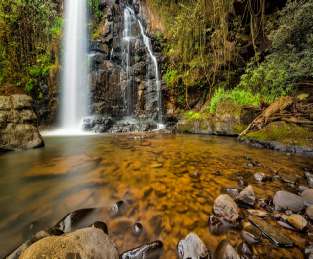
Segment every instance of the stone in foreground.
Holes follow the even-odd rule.
[[[256,217],[252,216],[250,216],[249,219],[249,221],[261,231],[265,237],[267,237],[275,246],[280,247],[291,247],[293,246],[293,242],[287,237],[281,234],[279,229]]]
[[[163,243],[160,241],[155,241],[153,242],[134,249],[125,252],[119,257],[122,259],[139,259],[143,258],[152,259],[159,259],[161,256],[163,252]]]
[[[178,243],[177,251],[178,249],[178,255],[180,259],[186,259],[190,258],[194,259],[203,258],[208,258],[209,254],[208,250],[203,242],[199,237],[199,236],[194,233],[189,233],[185,238]]]
[[[222,194],[215,200],[213,210],[215,214],[216,215],[230,222],[235,222],[238,218],[239,217],[237,204],[235,202],[230,196],[226,194]]]
[[[224,240],[220,242],[215,252],[214,257],[216,259],[223,259],[227,258],[232,259],[240,259],[240,257],[235,249],[227,240]]]
[[[295,194],[285,191],[277,191],[273,199],[273,201],[276,210],[290,210],[294,212],[298,212],[304,209],[304,204],[303,199],[299,196]]]
[[[113,243],[105,233],[101,229],[95,228],[84,228],[86,229],[81,229],[66,235],[57,237],[58,236],[53,236],[42,239],[34,244],[24,251],[20,258],[21,259],[52,258],[73,258],[96,259],[117,259],[119,258],[117,250]]]
[[[250,206],[254,206],[256,199],[256,197],[252,186],[250,185],[248,186],[240,192],[239,196],[238,196],[237,200],[242,203]]]
[[[310,206],[313,205],[313,189],[306,189],[308,190],[304,190],[301,195],[303,199],[304,203],[306,206]]]

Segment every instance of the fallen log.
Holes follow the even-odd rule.
[[[240,137],[245,135],[251,130],[255,129],[259,130],[266,126],[270,118],[270,117],[279,112],[283,111],[294,103],[294,98],[287,96],[285,97],[281,97],[274,102],[268,107],[258,116],[254,119],[252,123],[243,131],[239,134]]]

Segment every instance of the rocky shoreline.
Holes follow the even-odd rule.
[[[237,177],[237,186],[226,188],[214,201],[212,212],[208,215],[207,226],[210,233],[217,236],[227,233],[228,239],[223,239],[213,251],[211,244],[205,244],[195,231],[191,232],[177,243],[177,256],[182,259],[213,258],[219,259],[232,258],[263,258],[265,249],[272,246],[276,248],[273,258],[279,253],[279,249],[289,249],[296,248],[302,251],[302,258],[311,258],[313,254],[313,169],[306,168],[302,177],[286,175],[279,171],[272,174],[255,173],[251,181],[241,176]],[[10,259],[19,258],[26,259],[39,257],[44,255],[50,258],[57,256],[61,258],[120,258],[139,259],[149,258],[153,259],[162,258],[163,251],[167,249],[160,240],[151,241],[139,247],[125,251],[118,251],[117,247],[110,237],[112,233],[105,223],[96,219],[95,213],[106,213],[110,215],[111,219],[123,217],[127,210],[129,200],[119,200],[111,208],[97,208],[83,209],[70,213],[51,228],[45,231],[40,231],[6,257]],[[264,185],[268,182],[283,182],[282,189],[276,191],[274,195],[265,199],[257,197],[254,190],[254,185]],[[139,222],[135,222],[129,230],[133,236],[140,236],[145,234],[145,226]],[[240,240],[234,241],[231,237],[234,231],[240,233]],[[256,161],[249,161],[252,166]],[[89,223],[92,219],[94,223]]]

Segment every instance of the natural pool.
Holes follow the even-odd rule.
[[[99,135],[68,137],[45,137],[46,148],[0,155],[0,257],[4,256],[22,242],[38,231],[52,226],[68,213],[81,208],[103,207],[109,208],[119,200],[127,201],[127,209],[118,217],[110,217],[108,209],[104,209],[97,217],[107,223],[110,234],[121,252],[149,241],[160,239],[164,244],[164,258],[176,258],[176,244],[191,231],[198,234],[212,251],[222,239],[227,238],[234,246],[240,243],[240,232],[233,230],[218,236],[211,234],[208,228],[208,220],[215,199],[225,188],[236,187],[240,179],[252,184],[258,199],[272,197],[276,191],[289,187],[284,182],[276,181],[260,184],[255,181],[253,175],[258,172],[273,174],[278,171],[288,178],[302,177],[304,168],[313,168],[312,158],[290,155],[262,149],[257,149],[238,143],[235,139],[209,136],[191,135],[134,134],[130,135]],[[291,249],[275,248],[266,240],[253,248],[261,257],[276,258],[284,256],[288,258],[301,258],[305,240],[304,234],[282,229],[283,233],[295,241],[296,247]],[[136,222],[140,222],[144,227],[144,233],[138,236],[132,234],[131,227]]]

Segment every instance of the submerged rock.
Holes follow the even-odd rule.
[[[313,205],[313,189],[306,189],[308,190],[304,190],[301,195],[303,199],[304,203],[306,206],[310,206]]]
[[[263,173],[255,173],[254,176],[255,180],[260,183],[263,182],[270,181],[272,178],[271,177],[266,175]]]
[[[312,205],[306,208],[306,214],[312,221],[313,219],[313,205]]]
[[[209,253],[205,245],[201,239],[194,233],[190,233],[182,240],[178,243],[177,250],[178,255],[180,259],[193,259],[208,258],[209,254]]]
[[[249,214],[253,216],[264,217],[268,216],[268,213],[266,211],[260,210],[249,209],[247,210]]]
[[[303,199],[299,196],[295,194],[285,191],[277,191],[273,199],[273,201],[276,210],[290,210],[294,212],[298,212],[302,210],[304,208],[304,204]]]
[[[230,222],[236,222],[239,217],[238,209],[237,205],[233,199],[228,195],[226,194],[222,194],[216,199],[214,203],[213,210],[215,214],[216,215]]]
[[[281,234],[279,229],[256,217],[250,216],[249,219],[249,221],[261,231],[265,237],[267,237],[275,246],[282,247],[291,247],[293,246],[293,242],[287,237]]]
[[[102,230],[95,228],[84,228],[86,229],[81,229],[63,236],[55,237],[57,236],[47,237],[35,243],[23,252],[20,258],[22,259],[45,258],[76,258],[93,259],[97,258],[106,259],[118,259],[118,253],[116,248],[113,243],[109,238]]]
[[[163,252],[163,243],[160,241],[157,241],[150,243],[134,249],[127,251],[120,255],[120,258],[123,259],[159,259],[161,256]]]
[[[233,229],[238,228],[239,224],[237,223],[233,223],[226,221],[219,217],[212,215],[209,218],[208,223],[210,232],[215,235],[219,235],[224,233],[231,229]]]
[[[254,191],[252,186],[250,185],[244,189],[242,190],[237,198],[238,201],[245,204],[250,206],[254,206],[256,199]]]
[[[261,235],[262,237],[261,231],[250,223],[247,223],[244,227],[244,228],[241,232],[241,236],[245,242],[246,242],[251,245],[254,244],[259,243],[261,240]]]
[[[245,259],[252,258],[253,254],[252,250],[247,243],[244,242],[242,243],[238,246],[238,251],[241,257],[241,259]]]
[[[236,250],[235,249],[227,240],[224,240],[220,242],[214,254],[214,258],[217,259],[240,259],[240,257]]]
[[[304,229],[307,225],[308,224],[306,220],[303,216],[295,214],[288,216],[286,219],[289,224],[295,228],[300,231]]]

